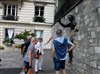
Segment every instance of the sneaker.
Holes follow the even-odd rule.
[[[35,73],[36,74],[38,74],[37,70]]]

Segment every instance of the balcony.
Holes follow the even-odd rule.
[[[33,19],[34,22],[43,22],[44,23],[45,22],[45,18],[43,17],[35,16]]]
[[[70,11],[83,1],[84,0],[65,0],[61,7],[59,9],[55,16],[55,23],[54,24],[60,19],[70,12]]]
[[[4,20],[9,20],[14,21],[18,21],[18,16],[8,15],[9,16],[3,15],[2,18]]]

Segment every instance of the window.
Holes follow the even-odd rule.
[[[43,38],[43,30],[35,30],[36,37],[39,38]]]
[[[35,6],[35,16],[43,17],[44,15],[44,7],[42,6]]]
[[[44,6],[35,6],[35,16],[34,21],[37,22],[44,22],[45,21],[44,18]]]
[[[8,20],[17,20],[17,6],[15,5],[9,5],[5,4],[4,6],[4,10],[3,19]]]
[[[5,40],[3,41],[8,42],[9,42],[13,41],[14,33],[14,29],[12,28],[6,28],[5,31]]]

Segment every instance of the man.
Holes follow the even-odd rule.
[[[68,63],[72,64],[73,58],[73,50],[72,50],[68,52],[69,54],[69,62]],[[72,38],[69,40],[73,43],[74,43]],[[67,47],[70,48],[70,45]]]
[[[32,36],[28,36],[27,38],[27,42],[26,40],[25,43],[21,46],[23,46],[22,53],[23,58],[24,57],[27,51],[28,47],[29,46],[31,42]]]
[[[56,72],[56,74],[60,74],[60,69],[62,69],[63,74],[66,74],[65,66],[65,62],[67,58],[67,52],[72,50],[75,46],[70,40],[69,42],[69,39],[62,37],[62,30],[60,29],[58,29],[56,33],[57,34],[57,38],[53,41],[52,56],[54,61],[54,65]],[[68,49],[67,49],[69,44],[70,45],[72,46]]]
[[[24,57],[23,65],[24,65],[23,69],[21,73],[22,74],[24,74],[28,72],[29,68],[32,68],[32,60],[35,48],[36,42],[37,44],[37,39],[36,38],[32,38],[31,43],[29,46],[27,51]]]

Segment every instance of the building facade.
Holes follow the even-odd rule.
[[[65,28],[61,26],[62,25],[58,23],[60,22],[56,22],[53,27],[54,31],[53,33],[53,37],[57,37],[55,35],[55,31],[59,28],[61,28],[63,31],[65,37],[67,37],[67,35],[70,39],[70,36],[73,36],[74,42],[76,45],[75,49],[74,50],[73,68],[74,66],[80,73],[81,74],[100,74],[100,56],[99,58],[100,54],[100,1],[98,0],[83,0],[80,4],[74,7],[75,8],[69,11],[71,12],[66,13],[61,19],[62,23],[63,23],[67,24],[68,22],[68,15],[74,15],[76,19],[77,24],[76,28],[78,29],[78,32],[71,32],[70,28]],[[77,1],[79,0],[75,0]]]
[[[37,37],[42,37],[45,43],[51,36],[51,26],[54,22],[54,11],[55,7],[54,3],[55,4],[54,0],[0,0],[0,44],[3,45],[3,41],[7,38],[13,38],[15,35],[20,33],[26,30],[29,31],[30,31],[31,29],[32,33],[36,33]],[[17,44],[21,44],[23,42],[22,40],[14,39],[16,45]],[[49,43],[45,48],[51,48]]]

